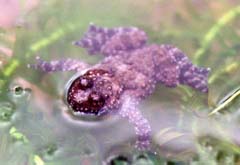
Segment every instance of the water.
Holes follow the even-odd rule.
[[[210,111],[214,109],[219,101],[239,86],[239,21],[239,2],[234,0],[228,1],[211,2],[184,0],[175,0],[163,1],[159,0],[139,1],[128,1],[78,0],[63,1],[51,0],[42,2],[35,0],[27,4],[18,11],[17,4],[12,3],[14,10],[7,10],[8,6],[0,1],[0,8],[6,7],[5,10],[12,14],[10,22],[4,22],[0,16],[0,96],[0,164],[8,165],[27,164],[64,164],[74,165],[79,164],[116,164],[120,162],[137,165],[144,164],[236,164],[240,162],[239,115],[239,100],[238,96],[226,107],[211,117],[207,116]],[[204,67],[211,67],[211,72],[209,79],[209,97],[184,86],[176,88],[167,88],[159,85],[153,95],[141,103],[139,107],[152,126],[152,147],[150,152],[140,152],[133,147],[136,139],[132,125],[116,116],[108,116],[100,120],[91,120],[79,118],[71,115],[63,100],[65,84],[74,72],[46,74],[32,69],[27,68],[27,64],[33,64],[37,55],[46,60],[59,59],[69,57],[82,60],[93,64],[101,60],[102,56],[88,56],[83,49],[73,46],[72,42],[78,40],[86,30],[90,22],[103,26],[111,27],[124,26],[136,26],[146,31],[150,41],[158,44],[167,43],[173,44],[183,50],[194,63]]]

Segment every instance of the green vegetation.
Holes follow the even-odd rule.
[[[69,162],[73,164],[89,156],[90,157],[98,152],[93,146],[94,140],[89,144],[81,142],[81,137],[75,137],[74,128],[69,136],[65,135],[66,128],[61,130],[62,126],[55,115],[59,110],[55,99],[60,97],[56,94],[64,83],[67,74],[49,76],[27,68],[27,64],[34,63],[35,56],[39,55],[46,60],[70,57],[84,60],[93,63],[102,57],[95,57],[87,56],[85,51],[72,45],[72,41],[79,39],[87,28],[89,23],[93,22],[98,25],[110,27],[119,26],[136,26],[144,29],[149,36],[150,42],[173,44],[183,50],[197,65],[212,68],[209,77],[209,96],[207,105],[206,98],[183,86],[170,91],[161,86],[153,97],[154,102],[159,102],[161,97],[164,106],[170,97],[166,93],[177,98],[178,119],[175,124],[177,129],[184,130],[185,118],[189,113],[193,116],[187,128],[195,136],[196,153],[192,154],[192,150],[185,150],[177,153],[168,159],[161,154],[146,156],[146,160],[138,161],[159,164],[187,164],[191,165],[212,164],[234,165],[240,163],[240,158],[239,137],[239,133],[233,131],[238,131],[240,118],[239,113],[240,100],[238,92],[233,99],[227,101],[218,113],[212,115],[209,120],[213,121],[209,127],[216,132],[216,135],[212,133],[208,136],[202,135],[198,125],[202,123],[194,115],[204,112],[209,112],[213,109],[220,106],[219,101],[240,85],[240,75],[240,26],[239,22],[240,14],[240,7],[238,2],[224,0],[216,2],[183,0],[168,0],[131,1],[77,0],[64,1],[50,0],[40,3],[36,9],[23,16],[24,22],[21,26],[7,29],[0,29],[0,48],[5,47],[12,49],[12,56],[0,50],[0,154],[0,161],[4,161],[8,158],[11,165],[21,162],[38,165],[44,165],[65,164]],[[32,87],[37,94],[32,97],[31,103],[22,102],[10,107],[15,101],[8,95],[12,95],[9,86],[19,78]],[[186,135],[173,129],[163,128],[161,133],[162,145],[168,144]],[[54,105],[45,106],[37,99],[46,95],[54,101]],[[10,157],[11,153],[16,150],[16,156]],[[81,135],[87,134],[84,129]],[[179,160],[186,156],[187,160]],[[59,151],[58,146],[64,148]],[[75,153],[82,153],[82,157]],[[15,99],[22,96],[18,95]],[[203,118],[207,117],[198,115]]]

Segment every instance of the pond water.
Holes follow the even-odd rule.
[[[120,1],[92,0],[73,0],[65,1],[49,0],[45,1],[33,0],[18,1],[12,0],[8,1],[0,0],[0,63],[0,164],[9,165],[35,165],[58,165],[133,164],[197,164],[240,164],[240,131],[239,127],[240,117],[239,105],[240,65],[239,45],[240,33],[239,28],[240,6],[238,0],[224,0],[215,2],[187,0],[158,0],[138,1],[124,0]],[[135,26],[145,31],[148,36],[150,43],[174,45],[183,51],[195,65],[212,69],[208,78],[209,90],[208,94],[204,94],[186,86],[181,85],[175,88],[168,88],[162,85],[158,85],[152,95],[142,101],[138,107],[149,122],[152,130],[151,137],[151,149],[147,151],[140,151],[134,147],[136,136],[133,126],[126,120],[114,115],[95,120],[90,120],[77,117],[69,113],[69,108],[64,102],[64,93],[65,85],[75,72],[75,71],[47,73],[27,67],[27,65],[36,63],[35,57],[39,56],[46,61],[71,58],[94,64],[102,60],[103,56],[91,56],[83,49],[73,45],[73,41],[79,40],[87,30],[90,22],[102,27],[124,27]],[[219,111],[208,117],[208,113],[219,107]]]

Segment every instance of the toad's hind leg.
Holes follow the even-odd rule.
[[[179,49],[173,46],[169,45],[161,45],[161,48],[166,50],[166,51],[170,57],[173,57],[176,62],[178,67],[179,67],[180,72],[179,77],[179,83],[187,85],[193,88],[205,93],[208,92],[208,75],[210,71],[210,68],[206,68],[200,67],[193,65],[189,58]]]
[[[150,148],[151,132],[151,128],[149,123],[147,119],[144,118],[139,109],[138,110],[136,106],[137,102],[135,100],[130,98],[131,97],[125,97],[124,100],[122,107],[119,112],[119,115],[124,118],[128,119],[128,121],[132,124],[133,124],[135,132],[137,136],[136,147],[140,150],[147,150]]]
[[[156,80],[167,86],[174,87],[178,85],[178,84],[182,84],[187,85],[199,91],[206,93],[208,92],[208,76],[210,69],[211,68],[206,68],[200,67],[193,65],[189,58],[179,49],[171,45],[160,45],[160,47],[155,51],[156,53],[155,58]]]
[[[87,50],[89,54],[93,55],[97,54],[101,54],[105,56],[110,56],[119,55],[124,52],[133,50],[141,47],[144,46],[147,40],[147,36],[146,36],[145,32],[135,27],[127,27],[107,28],[99,27],[92,24],[91,23],[88,30],[83,37],[78,41],[74,42],[74,44],[81,47],[86,49]]]
[[[50,61],[51,62],[43,61],[38,55],[36,58],[36,64],[29,64],[28,67],[31,68],[43,71],[44,72],[48,72],[65,71],[80,71],[88,68],[89,66],[89,65],[85,63],[78,60],[70,59],[66,59]]]

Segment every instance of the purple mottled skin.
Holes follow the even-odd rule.
[[[210,68],[203,68],[194,66],[184,53],[176,47],[169,45],[164,45],[148,44],[145,32],[135,27],[104,28],[91,25],[81,40],[74,42],[75,45],[85,48],[90,55],[102,55],[106,57],[103,60],[93,66],[91,66],[81,61],[68,59],[66,60],[47,62],[38,59],[37,64],[30,66],[36,69],[40,69],[46,72],[59,71],[67,71],[74,70],[78,72],[83,70],[87,70],[72,81],[66,92],[66,97],[67,103],[74,114],[87,115],[85,114],[99,116],[111,113],[117,114],[124,118],[128,119],[133,125],[138,138],[136,143],[137,149],[148,149],[150,146],[151,132],[151,128],[148,121],[144,118],[137,106],[141,100],[143,100],[153,92],[157,83],[163,84],[168,87],[175,87],[179,84],[184,84],[204,93],[208,93],[208,88],[207,79]]]

